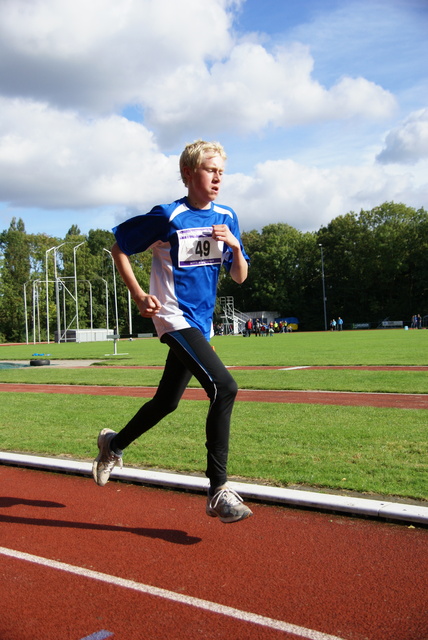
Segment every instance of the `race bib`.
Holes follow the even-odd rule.
[[[178,256],[178,263],[179,267],[189,267],[222,264],[223,243],[212,238],[212,227],[204,227],[202,228],[194,228],[181,230],[177,231],[179,247]]]

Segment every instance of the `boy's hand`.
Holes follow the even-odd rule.
[[[159,313],[162,305],[159,301],[156,296],[149,294],[145,294],[136,301],[139,310],[142,317],[150,318]]]
[[[212,237],[216,240],[225,242],[231,249],[236,248],[241,248],[236,238],[232,233],[227,225],[223,224],[218,225],[213,225],[212,230]]]
[[[233,261],[230,270],[230,274],[233,280],[239,284],[243,283],[247,277],[248,273],[248,265],[241,250],[240,242],[232,233],[227,225],[221,224],[212,226],[212,236],[215,240],[224,242],[233,252]]]

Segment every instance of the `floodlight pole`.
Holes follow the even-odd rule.
[[[129,327],[129,332],[131,336],[133,331],[132,318],[132,308],[131,295],[129,289],[128,290],[128,307]]]
[[[45,255],[45,276],[46,286],[45,284],[46,292],[46,314],[47,334],[47,342],[48,344],[50,341],[49,310],[49,291],[48,268],[48,253],[56,248],[52,246],[50,249],[46,250]]]
[[[57,257],[56,253],[58,249],[68,242],[64,242],[59,245],[52,247],[45,252],[45,269],[46,291],[46,305],[47,327],[47,342],[50,343],[49,330],[49,303],[48,280],[48,253],[53,250],[54,260],[54,277],[56,298],[57,320],[57,326],[58,340],[60,343],[60,318],[59,295],[59,291],[57,269]]]
[[[77,272],[76,253],[78,248],[83,245],[87,241],[84,241],[79,244],[73,247],[74,274],[75,294],[76,319],[76,330],[78,333],[79,329],[79,322],[78,301],[77,278]]]
[[[108,295],[108,285],[107,281],[103,278],[100,279],[104,282],[105,287],[106,305],[106,330],[108,334],[109,328],[109,314]]]
[[[26,343],[28,346],[29,342],[28,319],[27,298],[27,286],[31,281],[31,280],[24,283],[24,305],[25,323]]]
[[[116,321],[115,333],[117,334],[119,333],[118,312],[117,296],[116,279],[115,263],[111,252],[105,248],[104,247],[104,251],[106,251],[110,256],[112,261],[113,277],[114,292],[115,312],[115,323]]]
[[[323,247],[321,243],[319,245],[321,252],[321,256],[322,278],[323,297],[324,319],[325,331],[327,331],[327,322],[326,305],[325,284],[324,263],[323,251]]]
[[[61,341],[61,328],[60,309],[59,288],[59,284],[57,270],[57,250],[67,242],[64,242],[54,248],[54,272],[55,288],[56,298],[57,320],[57,329],[58,343],[62,342]]]
[[[33,339],[34,345],[36,342],[36,331],[35,320],[37,317],[37,325],[38,339],[39,343],[41,342],[40,327],[40,316],[39,293],[39,286],[40,280],[33,280]]]

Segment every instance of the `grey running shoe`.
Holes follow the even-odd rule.
[[[243,504],[243,500],[238,494],[226,484],[217,489],[214,496],[212,497],[208,495],[206,510],[207,515],[213,517],[219,517],[223,523],[233,523],[247,518],[254,514],[252,512],[247,506]]]
[[[117,454],[110,450],[110,443],[116,432],[110,429],[105,428],[100,431],[97,442],[99,450],[99,454],[93,463],[92,470],[94,481],[100,486],[105,486],[109,479],[111,472],[117,463],[121,469],[123,465],[122,456]]]

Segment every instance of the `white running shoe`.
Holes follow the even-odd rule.
[[[110,429],[105,428],[100,431],[97,442],[99,450],[99,454],[93,463],[92,470],[94,481],[100,486],[105,486],[109,479],[111,472],[117,463],[121,469],[123,465],[122,455],[118,455],[111,450],[109,445],[116,432]]]
[[[252,512],[247,506],[243,504],[243,499],[239,496],[240,495],[226,484],[218,488],[217,488],[213,497],[208,495],[206,510],[207,515],[211,517],[219,517],[222,523],[233,523],[247,518],[254,514]]]

